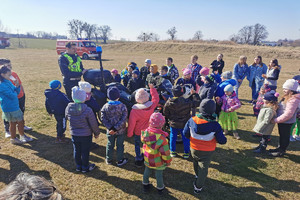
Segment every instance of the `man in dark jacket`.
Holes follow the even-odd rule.
[[[163,112],[166,117],[169,121],[170,129],[170,144],[171,154],[172,158],[177,156],[176,150],[176,146],[177,134],[180,132],[182,136],[184,147],[184,158],[187,159],[189,158],[190,147],[189,143],[190,143],[189,139],[185,138],[182,131],[186,123],[190,118],[191,116],[191,109],[197,107],[199,104],[199,95],[194,92],[196,91],[192,90],[192,97],[187,99],[186,100],[183,96],[184,92],[185,94],[183,86],[177,85],[172,87],[174,88],[172,90],[174,98],[169,98],[164,107]]]
[[[140,76],[139,71],[135,70],[132,73],[132,77],[129,81],[127,85],[127,87],[130,93],[131,94],[138,89],[142,88],[144,87],[144,83],[143,82],[139,76],[139,74]]]
[[[70,101],[65,94],[64,94],[60,91],[61,85],[60,81],[56,80],[54,80],[49,83],[49,85],[51,89],[46,89],[45,92],[46,99],[45,103],[46,109],[48,113],[51,117],[53,114],[57,122],[56,131],[57,129],[57,137],[55,142],[58,143],[65,143],[65,137],[64,133],[66,129],[65,109]]]
[[[151,65],[151,61],[150,59],[146,59],[145,62],[145,66],[140,69],[140,77],[142,80],[144,84],[146,81],[147,76],[150,72],[149,69]]]
[[[63,84],[67,95],[70,100],[72,99],[71,94],[71,90],[74,86],[78,86],[78,83],[81,79],[81,77],[87,70],[83,68],[83,66],[80,58],[76,53],[76,44],[69,41],[66,45],[66,52],[61,55],[58,60],[58,63],[63,76]]]

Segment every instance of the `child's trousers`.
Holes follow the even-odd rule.
[[[185,137],[183,133],[183,129],[179,129],[171,127],[170,128],[170,148],[171,152],[176,152],[176,145],[177,135],[180,131],[180,133],[182,137],[184,148],[184,153],[189,153],[190,151],[190,140]]]
[[[72,136],[72,140],[74,151],[74,157],[77,168],[88,169],[89,165],[89,159],[90,149],[92,142],[92,135],[88,136]]]
[[[106,159],[110,161],[113,160],[114,148],[116,143],[117,149],[117,161],[119,161],[123,159],[124,157],[124,144],[125,134],[117,135],[116,134],[114,135],[107,134],[108,142],[107,141],[106,154]]]
[[[300,120],[297,118],[295,123],[293,124],[291,128],[291,132],[290,135],[293,135],[294,128],[296,127],[295,135],[298,136],[299,136],[300,132],[299,134],[300,130],[299,132],[300,128]]]
[[[55,118],[57,122],[56,128],[57,132],[57,137],[63,137],[64,134],[66,130],[66,120],[64,115],[54,115]]]
[[[136,155],[135,159],[136,161],[140,161],[143,160],[143,155],[141,153],[141,146],[140,148],[141,140],[141,136],[139,135],[135,135],[134,137],[135,151]]]
[[[214,152],[215,151],[201,151],[195,150],[191,148],[191,155],[193,159],[194,171],[197,177],[196,183],[196,187],[198,188],[202,188],[204,185],[204,183],[208,173],[208,168],[210,164],[212,156]]]
[[[164,188],[163,177],[163,170],[159,170],[153,169],[155,172],[156,179],[157,183],[157,189],[162,189]],[[149,183],[149,178],[151,173],[151,169],[149,167],[145,166],[145,169],[143,179],[143,183],[144,185],[148,185]]]

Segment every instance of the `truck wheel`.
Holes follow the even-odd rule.
[[[89,59],[89,56],[87,54],[83,54],[82,57],[82,59],[87,60]]]

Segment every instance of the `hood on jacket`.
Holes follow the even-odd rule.
[[[56,96],[60,94],[60,90],[46,89],[45,91],[45,95],[47,98],[51,98],[51,99],[56,97]]]
[[[233,86],[237,85],[236,84],[236,80],[232,79],[228,79],[228,80],[223,81],[230,84]]]
[[[149,131],[147,131],[147,129],[144,131],[142,131],[141,136],[141,140],[144,141],[145,144],[151,148],[155,150],[159,148],[162,144],[164,140],[163,135],[158,133],[154,133]]]
[[[67,108],[66,109],[70,115],[80,115],[87,109],[87,105],[83,103],[69,103]]]

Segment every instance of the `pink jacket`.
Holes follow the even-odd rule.
[[[241,107],[241,104],[238,98],[237,97],[235,92],[234,91],[230,97],[229,97],[225,95],[224,94],[221,98],[222,104],[222,108],[221,106],[222,111],[227,112],[232,112],[236,110]],[[229,110],[230,107],[231,109],[231,111],[227,111]]]
[[[141,131],[146,129],[149,125],[149,120],[152,113],[153,113],[159,102],[159,96],[156,89],[154,88],[150,89],[150,91],[152,99],[151,103],[150,101],[149,101],[143,104],[136,104],[133,106],[129,116],[128,127],[127,136],[131,138],[134,134],[137,135],[141,135]]]
[[[300,98],[300,94],[294,94],[286,103],[286,104],[283,102],[280,103],[277,111],[277,115],[278,117],[274,119],[275,123],[295,123],[296,121],[296,117],[297,113],[299,110]]]

